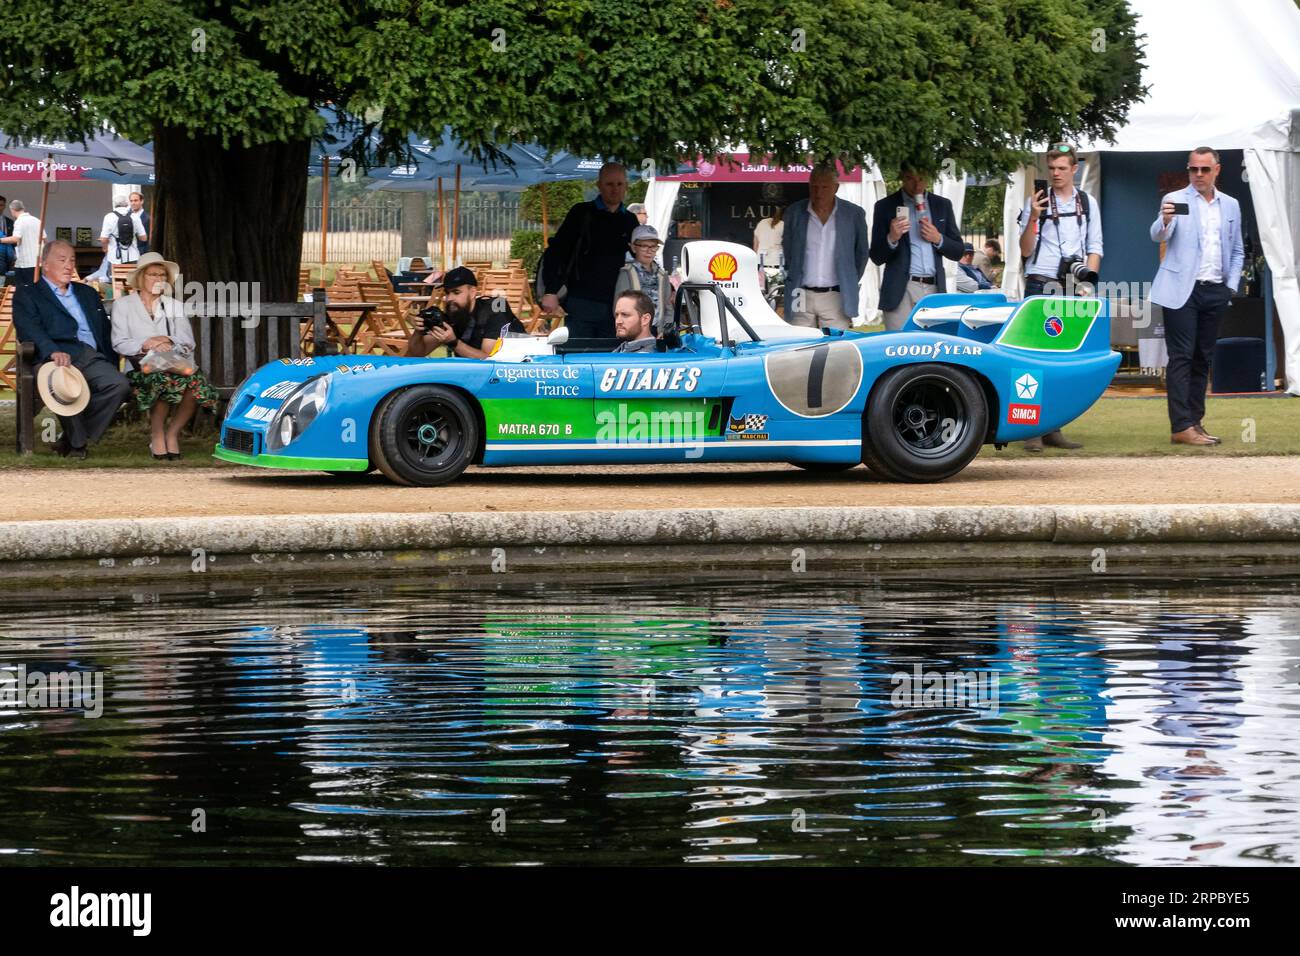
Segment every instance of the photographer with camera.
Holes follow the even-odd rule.
[[[1043,294],[1048,284],[1057,283],[1050,291],[1072,295],[1078,283],[1096,283],[1103,252],[1101,215],[1099,205],[1093,197],[1072,185],[1079,164],[1073,146],[1058,143],[1047,156],[1048,181],[1035,180],[1035,192],[1026,202],[1018,221],[1021,229],[1020,248],[1026,267],[1025,297]]]
[[[1101,212],[1096,199],[1073,185],[1079,161],[1073,147],[1064,143],[1053,146],[1047,156],[1048,181],[1035,181],[1035,193],[1028,199],[1018,219],[1021,231],[1020,250],[1026,264],[1025,297],[1045,294],[1090,295],[1097,280],[1103,251]],[[1080,444],[1067,439],[1059,430],[1023,443],[1026,451],[1039,452],[1045,446],[1067,449],[1080,448]]]
[[[443,280],[444,308],[432,306],[421,311],[422,324],[413,330],[405,355],[413,357],[423,357],[439,346],[447,346],[450,357],[485,359],[492,353],[498,339],[507,333],[528,334],[502,296],[478,296],[477,280],[472,271],[462,266],[448,271]]]

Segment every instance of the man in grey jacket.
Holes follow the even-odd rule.
[[[785,319],[792,324],[805,327],[849,329],[859,310],[859,284],[868,260],[869,249],[865,210],[860,206],[837,197],[838,175],[833,166],[817,166],[809,177],[809,199],[791,202],[784,215],[783,252],[787,271],[785,299]]]

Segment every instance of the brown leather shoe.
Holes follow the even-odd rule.
[[[1198,423],[1197,425],[1193,426],[1200,435],[1209,439],[1215,444],[1219,444],[1222,442],[1221,438],[1211,435]]]
[[[1171,444],[1183,444],[1199,446],[1213,446],[1216,442],[1198,432],[1194,425],[1171,435]]]
[[[1060,430],[1056,430],[1048,433],[1042,437],[1042,444],[1046,446],[1062,449],[1077,449],[1083,447],[1081,443],[1074,442],[1066,438]]]
[[[1041,453],[1044,449],[1042,438],[1032,438],[1023,442],[1023,447],[1026,452],[1037,453]]]

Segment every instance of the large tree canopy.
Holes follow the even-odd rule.
[[[739,144],[783,160],[835,156],[850,164],[870,158],[889,171],[905,160],[937,168],[946,158],[975,173],[1009,169],[1032,144],[1054,139],[1104,137],[1123,122],[1129,105],[1142,93],[1135,21],[1124,0],[401,0],[332,3],[327,0],[138,0],[125,6],[118,0],[12,0],[4,6],[7,42],[0,58],[0,129],[14,135],[75,137],[106,122],[130,138],[157,144],[163,249],[187,257],[190,274],[259,279],[282,292],[292,288],[299,250],[308,139],[323,127],[315,108],[328,102],[374,120],[385,144],[400,144],[410,132],[436,137],[447,123],[472,147],[535,139],[555,149],[661,164]]]

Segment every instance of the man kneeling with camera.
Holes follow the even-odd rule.
[[[1074,148],[1068,144],[1052,146],[1047,157],[1048,180],[1036,180],[1033,195],[1027,200],[1020,216],[1020,250],[1026,264],[1025,297],[1047,294],[1090,295],[1098,278],[1103,249],[1100,207],[1094,198],[1073,185],[1078,163]],[[1080,448],[1080,444],[1067,439],[1059,429],[1023,443],[1026,451],[1039,452],[1046,446],[1067,449]]]
[[[447,272],[443,282],[445,308],[431,306],[421,311],[422,325],[414,329],[408,343],[407,356],[422,357],[441,346],[447,347],[450,357],[485,359],[492,353],[498,339],[508,333],[527,334],[525,329],[513,313],[503,296],[478,296],[477,280],[472,271],[464,267],[457,267]]]

